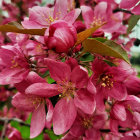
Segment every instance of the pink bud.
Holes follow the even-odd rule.
[[[58,20],[58,21],[52,23],[48,29],[46,30],[45,35],[45,40],[46,44],[49,49],[54,49],[57,51],[55,52],[63,53],[61,52],[65,52],[67,53],[69,49],[73,47],[76,42],[77,38],[77,33],[75,27],[73,25],[69,24],[66,22],[62,20]]]

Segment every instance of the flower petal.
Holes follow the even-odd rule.
[[[76,107],[80,108],[83,112],[89,114],[93,114],[94,110],[95,112],[96,103],[94,99],[94,96],[85,89],[82,89],[78,91],[74,98],[74,102],[76,106]]]
[[[67,0],[63,1],[65,0],[56,0],[55,7],[54,6],[54,11],[53,15],[54,19],[57,18],[59,19],[63,17],[67,14],[67,7],[68,5]]]
[[[64,20],[69,23],[72,24],[74,23],[77,18],[80,14],[81,10],[78,8],[76,9],[75,9],[68,13],[63,19]]]
[[[121,0],[120,7],[121,8],[129,9],[130,8],[136,5],[136,3],[140,0]]]
[[[12,101],[12,105],[15,107],[25,111],[33,111],[35,109],[35,105],[33,104],[34,98],[35,97],[28,95],[24,94],[17,92],[19,93],[15,93],[17,94],[13,96]]]
[[[31,85],[25,90],[26,95],[27,94],[38,95],[38,96],[43,97],[52,97],[59,94],[58,90],[58,86],[55,84],[40,83],[36,83]]]
[[[82,15],[85,22],[86,28],[90,28],[91,24],[92,23],[94,18],[93,19],[94,15],[92,8],[89,6],[84,6],[86,5],[82,6],[81,5]]]
[[[45,105],[43,103],[36,109],[35,109],[32,115],[31,121],[30,134],[30,138],[33,138],[37,136],[41,133],[45,126],[46,116],[45,109]]]
[[[22,82],[15,84],[15,86],[19,92],[24,93],[26,88],[30,85],[34,83],[46,83],[46,80],[42,78],[36,73],[32,71],[30,73],[29,71],[28,77],[27,75],[26,80],[25,78]]]
[[[81,66],[76,66],[73,70],[71,74],[71,79],[72,83],[75,83],[77,88],[83,88],[87,86],[88,81],[89,77],[88,79],[88,73],[86,69]]]
[[[46,127],[50,129],[51,127],[52,122],[53,112],[54,111],[53,106],[50,100],[48,99],[46,99],[46,102],[48,110],[46,118]]]
[[[117,100],[121,101],[126,99],[127,95],[127,93],[126,86],[122,83],[114,82],[116,83],[114,83],[112,88],[107,90],[106,92],[107,92],[109,96]]]
[[[45,59],[45,61],[49,69],[51,77],[56,81],[69,81],[71,72],[71,70],[70,66],[62,62],[58,62],[54,60],[50,59]]]
[[[113,107],[113,113],[115,118],[119,120],[124,121],[126,120],[126,111],[124,106],[123,105],[115,104]]]
[[[57,136],[58,135],[65,133],[72,125],[76,117],[77,112],[76,110],[76,106],[75,108],[74,102],[72,98],[68,99],[66,98],[64,98],[59,101],[58,102],[55,107],[54,109],[53,120],[53,126],[54,132]]]

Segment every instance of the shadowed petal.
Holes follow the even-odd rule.
[[[50,59],[45,59],[45,63],[46,62],[50,72],[51,77],[56,81],[63,81],[64,80],[69,81],[71,72],[71,70],[69,66],[69,65],[66,64],[62,62],[58,62],[54,60]]]
[[[18,94],[17,92],[15,96],[13,96],[12,103],[13,106],[25,111],[33,111],[35,109],[35,105],[33,104],[34,98],[33,96],[24,94],[18,92]]]
[[[48,99],[46,99],[46,102],[48,110],[46,118],[46,127],[50,129],[51,127],[52,122],[53,112],[54,111],[53,106],[50,100]]]

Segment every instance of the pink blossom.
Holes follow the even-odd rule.
[[[81,109],[84,112],[88,114],[92,114],[94,112],[95,108],[95,103],[93,93],[91,93],[86,89],[88,82],[88,74],[86,70],[82,67],[78,65],[71,72],[71,68],[66,64],[61,62],[57,62],[53,60],[49,59],[46,59],[47,65],[49,69],[51,77],[58,83],[56,84],[50,84],[53,86],[58,88],[58,89],[57,93],[53,92],[49,92],[49,88],[48,84],[44,83],[37,83],[33,84],[26,89],[26,93],[28,94],[39,95],[43,95],[47,97],[51,97],[55,95],[55,94],[59,94],[60,99],[55,106],[54,110],[53,119],[53,125],[54,133],[58,135],[61,134],[65,133],[72,125],[76,117],[77,112],[77,108]],[[70,114],[73,113],[73,115]],[[42,87],[41,89],[39,88]]]
[[[122,30],[123,28],[123,33],[127,32],[126,31],[126,27],[122,25],[123,15],[124,14],[120,12],[113,14],[112,11],[111,4],[106,2],[99,2],[95,7],[94,12],[90,6],[81,6],[82,13],[85,23],[86,27],[88,28],[101,25],[104,23],[107,23],[99,30],[103,30],[101,31],[112,33],[117,31],[118,32]]]
[[[20,83],[16,85],[17,89],[18,87],[22,93],[19,92],[13,97],[12,102],[13,106],[24,111],[28,111],[32,112],[31,126],[30,129],[30,138],[33,138],[37,136],[41,133],[45,126],[50,128],[52,120],[53,108],[53,107],[50,101],[43,96],[31,95],[30,93],[29,95],[24,93],[24,92],[26,88],[27,87],[33,83],[40,82],[44,83],[46,84],[45,80],[40,77],[35,73],[34,72],[30,72],[26,79]],[[45,102],[46,102],[48,109],[47,117],[46,118],[45,106]],[[54,88],[53,90],[55,90]]]
[[[140,128],[140,122],[139,118],[140,116],[139,111],[140,113],[140,99],[137,97],[132,95],[128,95],[130,96],[127,96],[126,100],[120,102],[116,102],[113,106],[111,112],[110,129],[111,127],[112,132],[117,133],[118,133],[118,125],[119,125],[126,128],[126,127],[129,128],[136,129],[137,127]]]
[[[103,128],[103,124],[104,125],[107,118],[107,114],[105,113],[95,113],[91,115],[83,114],[85,113],[80,112],[77,116],[77,117],[70,130],[70,134],[76,137],[79,137],[84,135],[85,133],[86,138],[89,139],[95,139],[99,140],[100,138],[100,131],[99,129]]]
[[[75,9],[68,13],[67,14],[67,9],[68,5],[67,4],[67,0],[63,1],[64,0],[56,0],[55,6],[53,8],[45,7],[36,6],[32,8],[29,9],[29,18],[24,18],[24,22],[23,20],[22,25],[25,27],[23,28],[28,28],[32,29],[30,28],[36,29],[45,28],[49,27],[50,24],[55,21],[59,19],[60,21],[60,19],[65,21],[71,24],[73,24],[76,19],[79,15],[80,13],[80,9]]]
[[[45,40],[46,44],[49,49],[55,49],[57,53],[58,52],[68,52],[69,49],[73,47],[76,42],[77,38],[77,33],[75,27],[72,25],[67,23],[67,22],[60,20],[56,20],[58,21],[53,22],[50,26],[46,31],[44,37],[45,35]]]
[[[0,73],[0,83],[1,85],[5,85],[9,84],[18,83],[22,81],[27,75],[29,71],[29,66],[28,62],[19,46],[15,46],[7,45],[6,46],[2,46],[2,48],[0,50],[0,57],[2,61],[1,64],[3,67],[3,68]]]
[[[104,99],[108,99],[108,97],[110,97],[116,100],[122,101],[120,100],[125,100],[127,96],[127,91],[126,86],[124,81],[127,77],[133,73],[133,71],[129,65],[124,62],[121,62],[117,67],[113,66],[112,67],[110,66],[102,60],[98,59],[95,59],[92,65],[93,73],[91,80],[91,82],[95,85],[97,89],[96,100],[97,104],[97,108],[104,110],[105,107],[103,101]]]

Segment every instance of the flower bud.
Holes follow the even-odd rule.
[[[67,22],[60,20],[57,21],[52,23],[48,29],[46,30],[45,35],[45,42],[49,50],[50,49],[55,49],[56,52],[60,53],[65,52],[67,53],[70,47],[71,48],[72,48],[76,42],[77,38],[77,33],[75,27],[72,25],[67,23]]]

